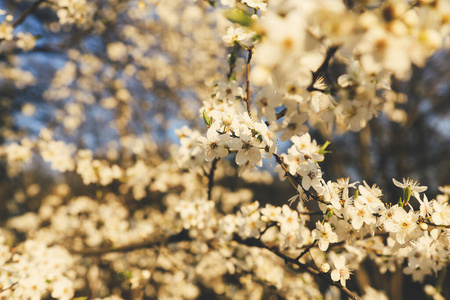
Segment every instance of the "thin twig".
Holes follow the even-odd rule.
[[[278,164],[282,167],[285,172],[285,175],[289,177],[295,181],[303,190],[304,192],[308,197],[320,202],[323,202],[323,200],[320,200],[318,196],[313,194],[304,188],[303,187],[298,177],[295,176],[290,173],[284,164],[281,157],[279,155],[275,154],[273,154]]]
[[[337,46],[331,46],[327,51],[326,57],[321,65],[316,71],[312,73],[312,78],[313,76],[311,83],[306,90],[311,91],[321,91],[321,90],[314,88],[314,83],[315,84],[319,77],[324,77],[323,75],[327,70],[329,63],[331,59],[334,55],[339,47]]]
[[[346,287],[342,285],[338,282],[333,281],[329,275],[300,262],[299,261],[284,254],[277,249],[271,248],[266,245],[258,239],[252,238],[246,239],[242,239],[237,235],[233,238],[236,242],[252,247],[257,247],[266,249],[270,251],[285,261],[285,263],[290,263],[295,265],[299,267],[300,269],[309,273],[324,280],[329,284],[337,287],[343,292],[348,295],[352,299],[359,299],[356,293],[353,292]]]
[[[20,16],[11,24],[14,28],[21,24],[26,18],[29,15],[34,12],[40,4],[46,1],[47,0],[39,0],[35,2],[23,12],[21,16]]]
[[[261,230],[260,236],[262,236],[269,228],[277,226],[277,224],[278,223],[274,222],[270,224],[262,231]]]
[[[113,248],[107,247],[109,248],[86,249],[82,250],[71,250],[70,252],[73,254],[87,256],[96,256],[115,252],[117,253],[128,252],[140,249],[150,248],[164,244],[175,243],[183,241],[189,241],[190,239],[188,232],[185,230],[183,230],[177,234],[168,237],[164,237],[138,243],[126,245],[119,247]]]
[[[208,176],[208,200],[211,200],[211,196],[212,190],[214,183],[214,174],[217,166],[217,162],[220,160],[217,158],[215,158],[212,162],[211,168],[209,173]]]
[[[246,69],[246,95],[245,100],[247,108],[247,111],[249,115],[251,114],[250,105],[250,77],[249,79],[250,73],[250,64],[252,56],[252,49],[251,49],[249,50],[248,51],[248,55]]]
[[[427,224],[427,225],[443,228],[450,228],[450,225],[439,225],[424,221],[423,223]]]
[[[307,88],[308,91],[313,92],[311,91],[316,91],[325,92],[324,90],[318,89],[314,87],[314,85],[320,76],[321,77],[325,73],[328,67],[330,61],[336,52],[338,48],[338,46],[333,46],[328,49],[327,52],[326,56],[322,64],[321,65],[316,71],[312,73],[312,80],[310,84]],[[285,108],[276,114],[276,120],[278,120],[285,116],[287,109]],[[268,126],[271,124],[267,121],[264,123]]]
[[[307,246],[303,252],[294,259],[297,261],[299,261],[305,254],[309,252],[311,248],[312,248],[316,245],[317,241],[316,239],[311,245]]]
[[[12,290],[14,286],[18,284],[18,282],[16,282],[14,283],[8,287],[3,289],[0,289],[0,293],[2,293],[8,290]]]
[[[303,215],[323,215],[325,214],[321,211],[316,211],[312,212],[306,211],[304,212],[298,212],[298,214]]]

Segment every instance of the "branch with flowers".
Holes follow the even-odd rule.
[[[309,249],[313,247],[315,243],[311,244],[310,246],[306,247],[305,251],[296,258],[292,258],[275,249],[268,247],[258,239],[251,239],[243,240],[236,236],[235,240],[239,243],[252,247],[258,247],[267,249],[279,257],[283,259],[286,264],[290,263],[295,265],[299,267],[301,271],[306,271],[317,277],[321,278],[329,284],[337,287],[350,297],[352,299],[359,299],[359,297],[353,292],[348,289],[345,285],[345,280],[349,278],[349,270],[345,266],[345,259],[342,261],[337,261],[335,264],[337,269],[332,272],[337,271],[339,274],[331,273],[331,277],[329,277],[325,274],[329,271],[319,270],[312,267],[306,265],[300,262],[299,260],[304,254],[308,253]],[[341,284],[337,283],[337,281],[341,280]]]
[[[427,189],[408,179],[401,183],[394,179],[394,184],[405,190],[397,205],[387,206],[381,201],[382,191],[375,185],[352,183],[345,179],[335,182],[324,180],[318,163],[323,161],[328,143],[321,147],[309,136],[305,122],[314,117],[310,125],[331,128],[335,125],[345,130],[359,131],[382,109],[384,100],[375,96],[389,89],[389,76],[406,77],[407,70],[394,70],[388,65],[378,65],[383,70],[378,77],[369,74],[367,65],[361,65],[361,56],[350,56],[346,74],[341,75],[335,82],[326,73],[333,55],[348,46],[327,36],[327,31],[320,33],[317,43],[329,44],[320,66],[314,71],[308,71],[309,66],[301,58],[310,54],[303,48],[306,38],[313,39],[318,36],[306,37],[299,34],[303,28],[310,28],[311,24],[289,18],[292,12],[279,18],[284,11],[271,10],[254,3],[245,3],[254,10],[250,13],[242,8],[235,8],[227,13],[227,18],[235,24],[224,39],[230,45],[240,45],[244,49],[250,49],[246,66],[246,97],[234,80],[219,83],[210,103],[204,102],[203,117],[208,128],[207,139],[199,138],[200,146],[206,150],[206,160],[224,158],[230,153],[236,153],[235,161],[240,168],[240,175],[262,164],[263,154],[269,159],[273,156],[278,164],[277,168],[282,178],[287,177],[299,194],[291,199],[290,203],[300,198],[296,219],[301,213],[308,214],[302,204],[306,200],[315,201],[321,210],[323,219],[316,222],[316,228],[311,233],[314,241],[310,247],[317,245],[319,250],[326,253],[332,244],[344,242],[344,247],[362,247],[365,251],[379,254],[392,253],[393,257],[401,249],[408,250],[410,262],[405,270],[417,278],[440,270],[444,265],[438,262],[432,267],[422,266],[409,255],[420,249],[422,243],[436,247],[434,255],[444,258],[446,251],[447,226],[448,210],[435,200],[429,203],[426,197],[419,195]],[[344,251],[335,260],[336,269],[331,272],[331,282],[340,281],[342,287],[351,275],[344,263],[351,255]],[[294,145],[284,154],[277,154],[276,136],[282,141],[290,139]],[[255,230],[266,215],[262,212],[250,215],[253,235],[260,235]],[[256,110],[250,109],[250,82],[257,89],[254,100]],[[247,113],[240,114],[238,98],[244,98]],[[411,195],[417,200],[421,210],[415,212],[410,203]],[[252,52],[255,59],[251,73],[249,65]],[[225,98],[221,92],[222,85],[228,88]],[[373,94],[368,100],[362,100],[361,96]],[[277,213],[273,212],[272,220],[277,220]],[[349,193],[350,188],[357,190],[353,195]],[[351,16],[348,12],[342,11],[342,15]],[[378,228],[382,230],[381,234],[375,234]],[[365,243],[372,244],[376,248],[368,247]],[[434,229],[429,230],[427,225],[432,225]],[[281,243],[280,248],[289,247]],[[302,6],[298,4],[298,14]],[[295,65],[296,70],[288,68]],[[238,28],[245,28],[238,33]],[[350,297],[357,297],[350,292]],[[272,28],[279,29],[275,33]]]
[[[265,294],[294,299],[338,298],[341,293],[353,299],[385,297],[384,293],[354,280],[364,261],[370,261],[383,273],[399,270],[417,282],[439,277],[429,293],[439,298],[449,260],[450,223],[449,186],[440,187],[441,194],[429,200],[426,188],[413,179],[392,180],[400,199],[391,200],[377,184],[362,179],[336,178],[324,172],[334,133],[359,132],[380,114],[401,124],[408,120],[399,95],[391,87],[391,82],[408,81],[414,68],[424,66],[426,59],[444,47],[449,33],[448,18],[449,7],[443,0],[420,1],[412,5],[403,0],[379,1],[284,1],[241,0],[199,1],[75,1],[47,1],[60,20],[50,28],[77,24],[97,33],[118,21],[118,34],[104,46],[107,56],[89,53],[89,47],[69,51],[63,67],[57,71],[44,96],[57,104],[56,121],[64,130],[41,129],[38,137],[16,137],[0,147],[0,155],[10,176],[28,167],[35,157],[54,171],[77,179],[73,187],[61,182],[38,201],[30,202],[33,212],[6,218],[5,231],[0,231],[0,277],[10,280],[0,284],[1,297],[68,299],[86,294],[96,298],[114,297],[128,298],[193,299],[212,295],[225,298],[264,298]],[[95,152],[86,141],[82,146],[72,143],[76,130],[96,127],[88,123],[99,107],[110,119],[107,127],[118,140]],[[149,128],[170,128],[163,101],[179,96],[180,115],[189,117],[189,124],[175,131],[181,145],[158,145],[157,139],[142,133]],[[8,199],[4,208],[19,213],[25,198],[40,194],[39,187],[26,181],[28,186]],[[45,1],[39,0],[14,22],[0,23],[0,39],[13,40],[12,29]],[[33,79],[0,65],[5,74],[28,86],[33,86]],[[269,195],[276,175],[290,183],[283,187],[287,195]],[[151,93],[151,105],[131,88],[136,86]],[[318,131],[331,140],[321,145],[315,138]],[[146,115],[149,106],[162,112]],[[206,126],[194,128],[200,119]],[[97,140],[105,138],[101,129]]]

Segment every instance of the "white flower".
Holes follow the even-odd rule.
[[[433,207],[434,211],[431,218],[433,223],[437,225],[449,225],[450,223],[450,206],[447,204],[449,203],[441,204],[437,202],[433,202]]]
[[[340,282],[342,286],[346,286],[346,280],[350,278],[351,271],[346,267],[345,263],[346,261],[344,256],[338,256],[334,261],[334,265],[336,269],[331,272],[331,279],[334,281],[340,281]]]
[[[236,81],[233,80],[228,82],[220,81],[216,89],[215,98],[220,102],[225,102],[231,105],[235,102],[237,96],[243,98],[244,94],[243,90],[238,84]]]
[[[240,139],[236,138],[232,139],[229,145],[231,149],[239,151],[236,155],[236,162],[239,166],[250,165],[258,164],[259,166],[262,162],[262,156],[259,147],[261,143],[258,138],[253,136],[252,132],[249,128],[244,125],[241,125],[240,130]]]
[[[262,11],[266,11],[267,7],[267,4],[265,0],[242,0],[242,3],[244,3],[248,5],[248,6],[252,8],[259,9]]]
[[[281,207],[277,206],[274,206],[270,204],[265,204],[267,205],[263,208],[260,211],[262,215],[261,218],[264,221],[276,221],[278,217],[281,213]]]
[[[199,137],[198,140],[199,145],[206,150],[206,158],[205,156],[206,161],[211,161],[216,158],[220,158],[224,157],[228,155],[228,149],[225,148],[226,143],[230,138],[228,134],[218,134],[216,126],[211,126],[207,132],[207,137]]]
[[[320,180],[322,179],[322,173],[320,169],[315,163],[310,160],[308,160],[306,164],[301,164],[297,170],[297,172],[301,177],[302,175],[302,185],[305,190],[309,190],[310,187],[313,187],[318,193],[322,193],[324,189]]]
[[[383,226],[384,230],[388,232],[393,232],[396,230],[395,227],[395,223],[393,218],[394,216],[394,211],[398,206],[396,205],[388,209],[383,210],[377,222],[377,226]]]
[[[321,251],[325,251],[329,248],[329,243],[336,243],[338,240],[337,234],[333,232],[330,224],[329,223],[325,223],[323,224],[319,221],[317,221],[316,226],[317,229],[314,229],[312,233],[315,240],[319,240],[318,244]]]
[[[271,124],[275,123],[277,120],[275,109],[277,107],[280,105],[280,97],[274,93],[272,88],[265,87],[256,94],[255,99],[255,103],[258,109],[258,114],[261,118],[266,116],[267,121]]]
[[[73,298],[74,294],[73,285],[72,281],[65,277],[62,277],[53,283],[53,291],[51,295],[53,298],[57,298],[63,300],[68,300]]]
[[[420,210],[419,215],[424,218],[431,215],[433,211],[433,203],[436,201],[432,200],[433,201],[429,202],[427,197],[425,194],[422,201],[418,197],[417,200],[419,201],[420,205]]]
[[[323,193],[325,202],[330,203],[331,203],[334,208],[338,210],[342,208],[340,201],[339,194],[339,190],[338,185],[330,181],[328,181],[327,185],[324,186],[324,191]]]
[[[355,185],[360,182],[357,182],[359,181],[353,183],[349,183],[349,179],[348,177],[346,178],[341,178],[337,179],[337,181],[339,188],[343,189],[342,192],[342,196],[343,200],[347,201],[349,198],[348,189],[351,188],[356,188]]]
[[[290,233],[295,232],[299,229],[300,226],[298,216],[298,212],[290,209],[287,205],[283,205],[282,210],[283,214],[278,215],[277,221],[280,222],[280,231],[282,234],[286,234]]]
[[[379,213],[383,208],[384,210],[384,205],[382,202],[379,198],[382,196],[382,191],[374,184],[371,188],[364,180],[364,186],[360,185],[358,188],[360,195],[358,198],[361,198],[365,202],[368,207],[368,208],[371,213]]]
[[[348,210],[349,217],[353,220],[351,222],[352,226],[356,229],[360,229],[362,227],[363,223],[370,224],[375,224],[376,220],[375,216],[373,215],[372,214],[366,201],[365,202],[363,197],[358,197],[354,202],[354,207],[350,206]]]
[[[304,124],[309,118],[306,113],[298,114],[295,112],[293,113],[288,113],[280,123],[274,124],[274,131],[281,131],[281,140],[284,141],[290,138],[295,135],[300,135],[305,133],[309,130]]]
[[[233,26],[231,26],[227,29],[227,33],[222,39],[226,46],[230,47],[234,45],[235,42],[242,46],[243,47],[248,49],[252,47],[253,45],[253,37],[254,37],[256,33],[248,28],[237,25]]]
[[[242,219],[241,222],[242,222],[240,227],[239,234],[244,237],[250,237],[259,238],[261,231],[259,230],[265,226],[265,222],[262,221],[261,218],[260,212],[256,211]]]
[[[418,217],[412,210],[408,213],[401,207],[396,207],[394,210],[393,219],[395,223],[394,226],[395,238],[399,244],[405,244],[407,237],[413,237],[414,231],[418,230],[420,231],[418,226],[416,222]]]
[[[408,179],[403,178],[403,183],[401,183],[393,178],[393,183],[398,187],[405,189],[409,186],[411,189],[412,197],[413,195],[416,199],[420,199],[419,193],[423,192],[427,190],[427,187],[425,186],[420,186],[420,182],[419,184],[418,182],[408,178]]]
[[[14,29],[9,23],[3,22],[5,23],[0,23],[0,41],[1,39],[8,40],[12,40],[13,38],[13,29]]]

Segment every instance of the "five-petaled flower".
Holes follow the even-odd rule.
[[[334,265],[336,269],[331,272],[331,277],[333,281],[340,281],[340,282],[342,286],[346,286],[346,280],[350,278],[351,271],[349,270],[345,264],[346,260],[344,256],[338,256],[334,261]]]

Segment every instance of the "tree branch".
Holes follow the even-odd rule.
[[[285,175],[289,177],[295,181],[303,190],[306,195],[310,198],[320,202],[325,202],[322,200],[320,200],[318,196],[313,194],[304,188],[303,187],[301,184],[300,180],[295,176],[290,173],[287,169],[283,162],[281,157],[275,153],[273,154],[278,164],[282,167],[285,172]]]
[[[294,259],[297,261],[299,261],[303,256],[309,252],[309,250],[315,246],[317,242],[317,240],[315,240],[311,245],[307,246],[303,252],[298,256]]]
[[[34,12],[40,4],[46,1],[47,0],[39,0],[35,2],[23,12],[21,16],[20,16],[11,24],[14,28],[21,24],[26,18],[26,17]]]
[[[12,284],[8,287],[3,289],[0,289],[0,293],[2,293],[8,290],[13,290],[14,286],[18,284],[18,282],[16,282]]]
[[[208,176],[208,200],[211,200],[211,196],[212,190],[214,183],[214,174],[217,166],[217,162],[220,160],[217,158],[215,158],[212,162],[211,168],[209,173]]]
[[[299,261],[284,254],[278,250],[267,246],[262,242],[258,239],[252,238],[247,239],[243,239],[237,235],[234,238],[235,241],[241,244],[253,247],[263,248],[268,250],[284,260],[286,264],[289,263],[293,264],[299,267],[303,271],[305,271],[311,274],[324,280],[329,284],[337,287],[343,292],[348,295],[352,299],[359,299],[358,295],[347,288],[347,287],[343,286],[338,282],[333,281],[329,275],[300,262]]]
[[[427,224],[427,225],[443,228],[450,228],[450,225],[439,225],[424,221],[423,223]]]
[[[325,92],[325,91],[315,88],[314,85],[320,76],[321,77],[325,73],[329,65],[329,62],[336,52],[338,48],[338,46],[331,46],[327,51],[326,57],[321,65],[316,71],[312,73],[312,80],[310,84],[307,88],[308,91],[316,91]],[[285,108],[276,114],[276,120],[278,120],[285,116],[287,109]],[[266,120],[265,124],[268,126],[270,125]]]
[[[183,230],[177,234],[167,237],[160,237],[152,240],[144,241],[139,243],[131,244],[114,248],[108,248],[87,249],[81,250],[68,250],[73,254],[77,255],[90,256],[97,256],[109,253],[118,252],[128,252],[140,249],[150,248],[164,244],[177,243],[183,241],[191,241],[187,230]]]
[[[250,107],[250,81],[249,76],[250,68],[250,64],[252,56],[252,49],[248,50],[248,55],[246,69],[246,95],[245,100],[247,107],[247,111],[250,117],[251,112]]]
[[[326,72],[329,65],[329,63],[331,59],[334,55],[339,47],[337,46],[331,46],[327,51],[326,57],[321,65],[316,71],[312,73],[312,78],[313,76],[311,83],[306,90],[311,91],[316,91],[319,89],[314,88],[314,84],[315,84],[319,77],[323,77],[324,73]]]

